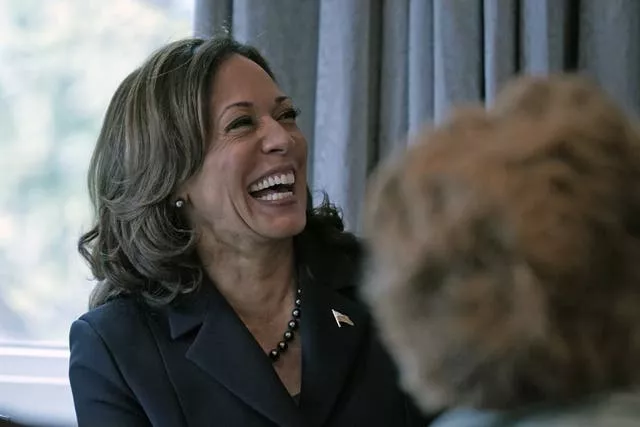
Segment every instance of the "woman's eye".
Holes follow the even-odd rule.
[[[300,110],[291,108],[287,110],[280,114],[280,115],[277,120],[284,121],[295,121],[300,114]]]
[[[225,129],[226,133],[227,132],[237,129],[250,126],[253,126],[254,122],[253,118],[250,116],[242,116],[232,121]]]

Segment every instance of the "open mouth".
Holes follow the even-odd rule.
[[[263,201],[273,201],[284,200],[293,196],[294,194],[295,175],[293,171],[289,171],[289,172],[273,174],[262,178],[249,186],[249,194],[255,199]]]

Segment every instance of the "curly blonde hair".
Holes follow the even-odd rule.
[[[630,386],[640,381],[640,335],[640,138],[634,124],[597,85],[580,76],[563,75],[546,78],[522,77],[507,86],[491,108],[469,108],[455,112],[446,124],[423,132],[407,151],[383,164],[372,177],[364,211],[364,232],[369,254],[363,294],[379,324],[383,339],[400,366],[402,383],[425,411],[451,406],[504,409],[544,400],[560,401],[598,391]]]

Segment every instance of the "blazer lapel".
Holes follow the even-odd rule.
[[[192,341],[182,345],[182,354],[177,356],[190,361],[249,406],[281,427],[298,427],[302,425],[299,410],[277,376],[268,357],[262,350],[221,294],[209,283],[205,283],[202,289],[180,308],[171,308],[169,312],[169,323],[171,331],[171,338],[175,341],[196,327],[200,326]],[[188,381],[196,380],[198,374],[186,376],[189,370],[186,366],[183,375],[176,371],[174,382],[183,383],[187,394],[193,389],[193,385],[189,386]],[[205,392],[208,399],[214,399],[213,394]],[[216,414],[211,414],[209,421],[216,418]],[[200,380],[201,395],[203,386]]]
[[[324,283],[315,283],[308,272],[300,275],[302,291],[302,306],[301,329],[303,359],[302,386],[300,405],[309,425],[320,426],[326,422],[344,387],[354,362],[369,328],[369,317],[360,305],[341,295]],[[345,315],[344,321],[349,320],[353,325],[343,322],[339,326],[335,313]]]

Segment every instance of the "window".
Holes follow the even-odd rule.
[[[76,252],[78,236],[90,226],[91,213],[86,186],[86,174],[89,160],[109,99],[122,79],[152,51],[167,42],[191,35],[191,18],[194,0],[2,0],[0,4],[0,222],[0,415],[26,414],[64,425],[73,424],[73,411],[67,380],[67,338],[70,322],[86,310],[88,295],[92,287],[89,270]]]

